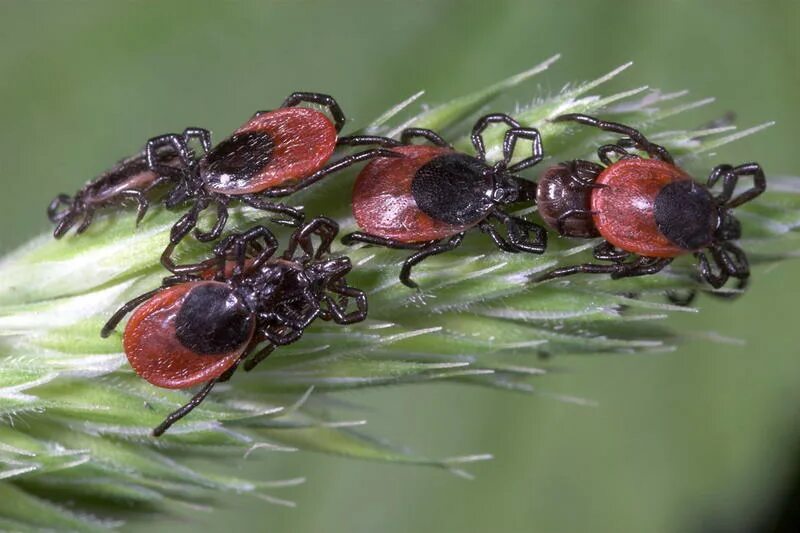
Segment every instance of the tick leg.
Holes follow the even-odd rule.
[[[187,415],[202,402],[211,391],[217,383],[228,381],[234,373],[240,364],[247,356],[249,348],[235,361],[233,365],[217,378],[213,379],[208,382],[184,405],[167,416],[164,421],[151,431],[154,437],[159,437],[175,423]]]
[[[184,170],[160,163],[160,150],[166,147],[172,147],[179,157],[182,163],[186,169],[190,168],[193,163],[188,146],[183,135],[177,134],[168,134],[152,138],[147,141],[145,149],[145,155],[148,168],[159,176],[167,176],[177,178],[182,177]]]
[[[207,383],[192,397],[190,401],[166,417],[163,422],[153,429],[152,434],[155,437],[159,437],[171,427],[175,423],[187,415],[203,401],[220,379],[213,379]]]
[[[215,247],[214,253],[220,260],[221,269],[224,269],[225,263],[232,258],[237,263],[232,275],[238,275],[244,270],[248,258],[254,258],[251,268],[258,267],[271,257],[278,248],[279,244],[273,233],[264,226],[256,226],[243,233],[230,235]],[[263,247],[258,241],[263,238]]]
[[[201,128],[190,127],[185,129],[183,133],[183,137],[187,145],[190,139],[197,139],[201,143],[204,153],[208,153],[211,149],[211,134],[209,130]]]
[[[57,239],[61,238],[65,234],[72,228],[82,214],[82,210],[75,210],[70,212],[62,218],[60,220],[54,229],[53,235]]]
[[[723,181],[723,191],[715,198],[718,202],[723,203],[726,207],[733,208],[748,202],[758,196],[766,190],[766,180],[764,172],[761,166],[757,163],[747,163],[736,167],[728,165],[720,165],[714,168],[710,174],[707,183],[707,187],[712,188],[721,178]],[[750,189],[734,197],[732,197],[739,179],[741,176],[752,176],[754,180],[754,186]]]
[[[149,202],[145,194],[141,191],[131,189],[120,192],[121,197],[127,197],[136,200],[137,204],[137,212],[136,225],[138,225],[144,217],[149,207]]]
[[[729,278],[729,274],[720,267],[719,272],[715,272],[705,253],[699,252],[695,254],[695,256],[698,262],[698,269],[702,278],[715,288],[722,288]]]
[[[503,144],[504,161],[509,172],[514,173],[535,165],[541,161],[544,156],[541,135],[537,129],[533,128],[512,128],[506,132]],[[526,139],[532,141],[532,155],[512,165],[510,163],[514,153],[518,139]]]
[[[293,258],[298,243],[308,255],[317,259],[330,252],[330,247],[337,235],[339,230],[339,226],[337,222],[328,217],[321,216],[313,219],[302,228],[294,233],[290,238],[290,243],[286,253],[287,259]],[[320,243],[315,253],[310,237],[313,233],[320,237]]]
[[[119,308],[110,318],[103,327],[100,334],[102,338],[107,338],[123,318],[127,314],[159,292],[164,287],[160,287],[157,289],[151,290],[132,299]]]
[[[478,224],[479,229],[488,235],[496,246],[503,251],[511,253],[515,253],[515,250],[507,240],[501,236],[498,230],[488,221],[484,220]]]
[[[608,166],[612,165],[614,163],[609,156],[612,154],[619,156],[619,160],[638,158],[638,156],[630,153],[621,146],[617,144],[608,144],[600,147],[597,151],[598,157],[602,163]]]
[[[610,274],[613,279],[640,276],[653,274],[658,272],[672,262],[672,258],[661,259],[661,258],[640,257],[634,261],[625,263],[621,262],[606,265],[593,263],[588,263],[554,269],[532,279],[537,282],[581,273],[592,274]]]
[[[51,222],[56,223],[60,221],[71,212],[74,204],[73,197],[66,194],[60,194],[54,198],[48,206],[47,213],[48,218]],[[64,205],[64,209],[60,208]]]
[[[203,211],[208,205],[208,198],[202,198],[197,200],[190,210],[179,219],[172,227],[170,237],[170,242],[162,253],[160,263],[168,270],[174,274],[184,274],[195,273],[209,268],[213,263],[212,261],[205,261],[200,263],[181,265],[176,265],[172,257],[175,249],[182,239],[196,227],[198,220],[199,213]]]
[[[286,98],[281,107],[293,107],[304,102],[310,103],[322,106],[328,109],[334,120],[334,123],[337,133],[341,130],[346,121],[345,116],[341,108],[335,99],[331,96],[326,94],[310,92],[294,92]]]
[[[273,202],[264,198],[260,195],[244,195],[237,197],[244,204],[257,209],[290,217],[291,221],[290,225],[298,226],[303,224],[305,216],[302,210],[279,203]]]
[[[268,341],[272,344],[278,346],[288,345],[300,339],[303,333],[303,329],[295,329],[288,326],[281,328],[286,331],[276,332],[265,328],[262,332]]]
[[[400,158],[405,157],[401,153],[382,148],[376,148],[348,155],[328,165],[308,176],[299,180],[293,184],[281,187],[275,187],[266,190],[259,194],[270,198],[287,196],[305,188],[315,183],[329,174],[339,171],[354,164],[380,157],[391,157]]]
[[[404,145],[411,145],[414,138],[421,138],[426,140],[435,146],[453,149],[453,146],[445,140],[438,134],[430,129],[418,128],[407,128],[401,131],[401,143]]]
[[[245,362],[243,367],[246,372],[250,371],[262,361],[268,357],[275,349],[275,345],[270,343],[256,353],[247,360]]]
[[[485,143],[483,137],[483,132],[489,125],[499,123],[504,123],[511,128],[522,128],[519,123],[507,114],[498,113],[496,114],[489,114],[479,118],[473,127],[471,134],[471,140],[480,160],[485,161],[486,156]],[[505,140],[504,142],[504,152],[505,150]],[[506,141],[508,140],[506,136]]]
[[[220,237],[228,221],[229,215],[227,204],[228,202],[226,198],[222,197],[218,197],[216,200],[217,204],[217,220],[213,228],[208,232],[202,232],[197,228],[194,229],[194,235],[197,240],[201,242],[209,242]]]
[[[338,324],[346,325],[362,321],[367,318],[368,304],[366,294],[360,290],[346,285],[341,287],[327,287],[332,292],[338,294],[344,297],[342,302],[338,303],[326,295],[325,299],[332,319]],[[345,313],[350,299],[355,301],[357,309],[349,313]]]
[[[730,242],[726,242],[715,248],[711,249],[718,263],[723,266],[730,275],[737,278],[742,278],[749,277],[750,273],[749,264],[746,254],[742,249]]]
[[[618,263],[614,266],[620,266],[624,267],[610,274],[612,279],[618,279],[628,277],[635,277],[655,274],[662,270],[673,261],[673,258],[662,258],[640,257],[632,263]]]
[[[362,243],[370,245],[380,246],[393,249],[410,249],[419,250],[439,241],[427,241],[420,243],[408,243],[394,239],[385,238],[362,232],[354,232],[344,236],[340,241],[346,245],[352,245],[358,243]]]
[[[410,288],[418,288],[418,284],[410,278],[412,268],[430,256],[444,253],[452,250],[460,246],[463,240],[464,234],[463,232],[452,237],[445,242],[437,241],[425,248],[412,255],[404,261],[399,278],[402,283]]]
[[[505,225],[508,235],[508,243],[512,252],[520,252],[540,254],[545,251],[547,243],[547,233],[545,229],[537,224],[533,223],[521,218],[512,216],[496,209],[491,215],[499,220]]]
[[[593,256],[595,259],[603,261],[622,262],[629,258],[632,254],[623,250],[615,248],[612,244],[607,241],[603,241],[593,249]]]
[[[339,137],[337,141],[337,146],[354,146],[375,145],[386,148],[401,146],[401,142],[387,137],[364,135],[357,135],[353,136],[347,136]]]
[[[81,223],[76,230],[76,234],[81,234],[86,231],[92,222],[94,217],[95,212],[93,208],[87,207],[83,214],[83,219]]]
[[[606,131],[623,134],[630,138],[635,147],[643,151],[647,152],[650,157],[661,160],[674,165],[674,159],[667,149],[660,145],[651,142],[639,131],[631,127],[619,123],[604,121],[587,115],[574,113],[561,115],[550,120],[556,122],[572,121],[597,128]]]
[[[618,265],[613,264],[609,265],[605,265],[590,263],[575,265],[567,267],[563,267],[551,270],[541,275],[532,278],[532,281],[539,282],[551,279],[559,278],[582,273],[589,274],[610,274],[614,272],[618,269]]]

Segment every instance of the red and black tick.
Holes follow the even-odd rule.
[[[263,226],[257,226],[244,233],[227,236],[216,246],[214,258],[185,267],[182,274],[165,279],[161,287],[133,299],[117,311],[102,329],[101,336],[107,337],[128,312],[134,311],[126,326],[123,338],[124,351],[136,373],[152,384],[162,388],[183,389],[205,383],[189,402],[171,414],[152,433],[159,436],[203,401],[216,383],[227,381],[241,364],[247,372],[269,355],[275,348],[298,340],[309,325],[317,318],[342,324],[350,324],[364,320],[367,315],[367,298],[362,291],[347,285],[345,277],[351,270],[351,262],[347,256],[331,257],[327,253],[338,232],[337,222],[325,217],[318,217],[295,230],[283,256],[273,257],[279,245],[272,233]],[[315,251],[312,235],[319,235],[320,241]],[[356,309],[348,310],[352,303]]]
[[[405,157],[375,159],[365,166],[356,179],[352,201],[355,220],[363,231],[351,233],[342,239],[345,244],[361,243],[418,251],[404,261],[400,275],[401,282],[414,289],[418,286],[410,277],[412,267],[429,256],[453,250],[460,245],[466,232],[476,226],[488,235],[499,248],[508,252],[544,253],[546,245],[546,232],[543,227],[507,213],[501,207],[520,202],[533,202],[536,192],[536,184],[513,174],[539,163],[543,157],[541,137],[537,129],[523,127],[509,115],[491,114],[478,119],[472,131],[471,138],[477,156],[458,152],[436,133],[428,129],[408,128],[401,133],[401,146],[391,148]],[[503,158],[494,164],[488,163],[482,133],[489,125],[497,123],[508,125],[503,144]],[[519,138],[531,140],[532,154],[512,165],[511,161]],[[507,239],[490,222],[495,220],[506,227]],[[427,140],[431,145],[410,144],[417,137]]]
[[[696,258],[700,276],[714,288],[720,288],[731,278],[739,280],[739,287],[743,289],[750,274],[746,253],[731,241],[741,238],[741,225],[734,215],[733,209],[759,196],[766,188],[765,175],[760,165],[752,162],[733,167],[727,164],[718,165],[711,172],[705,185],[700,184],[676,164],[667,148],[651,142],[640,132],[628,126],[580,114],[568,114],[554,118],[555,122],[573,121],[626,136],[616,143],[599,147],[597,154],[603,165],[581,160],[569,161],[549,168],[539,180],[537,198],[539,213],[547,224],[553,227],[562,235],[572,237],[601,237],[605,240],[594,249],[594,258],[611,264],[590,263],[555,269],[537,277],[537,281],[582,273],[606,273],[615,278],[652,274],[660,271],[677,257],[692,253]],[[738,194],[734,191],[740,177],[753,177],[753,187]],[[723,189],[714,196],[711,190],[719,181]],[[631,153],[629,149],[645,152],[648,158]]]
[[[135,201],[137,205],[137,224],[145,216],[150,204],[148,196],[152,191],[171,179],[165,176],[160,177],[149,168],[146,156],[143,151],[135,156],[122,160],[98,177],[90,181],[73,196],[60,194],[53,199],[47,210],[48,217],[56,226],[53,233],[55,238],[60,238],[78,223],[76,233],[81,234],[89,227],[93,220],[96,211],[101,208],[122,204],[128,201]],[[171,149],[159,149],[153,155],[159,164],[172,165],[178,164],[178,158]]]
[[[170,256],[178,242],[194,229],[196,237],[202,241],[212,241],[222,234],[228,218],[228,204],[234,199],[256,208],[288,216],[299,223],[304,219],[300,210],[267,200],[287,196],[316,182],[328,175],[358,162],[380,156],[391,157],[396,155],[382,148],[375,148],[346,156],[329,163],[338,145],[392,144],[392,140],[371,136],[337,137],[346,119],[336,100],[329,95],[305,92],[297,92],[290,95],[278,109],[258,112],[229,137],[212,147],[210,131],[200,128],[189,128],[181,134],[165,134],[148,140],[142,154],[134,158],[136,172],[129,170],[130,164],[123,165],[122,172],[107,173],[89,184],[72,199],[64,194],[56,198],[50,208],[51,218],[59,216],[58,205],[65,204],[71,207],[69,218],[85,217],[80,229],[86,229],[95,208],[101,205],[98,198],[109,204],[112,197],[120,201],[135,191],[140,202],[140,217],[147,205],[140,198],[157,184],[168,182],[172,188],[163,199],[167,208],[174,208],[191,201],[192,205],[172,228],[170,244],[162,256],[163,265],[177,274]],[[196,230],[199,214],[213,204],[217,207],[217,221],[209,233]],[[319,105],[328,110],[330,117],[320,110],[298,106],[303,103]],[[197,156],[190,145],[194,140],[203,152]],[[59,221],[56,237],[66,231]]]

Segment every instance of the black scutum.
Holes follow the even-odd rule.
[[[483,174],[487,168],[479,159],[463,154],[449,154],[434,158],[417,170],[411,185],[412,194],[420,210],[432,218],[454,225],[462,225],[474,223],[483,218],[492,205],[489,197],[493,184],[491,179]]]
[[[176,318],[176,336],[183,346],[197,353],[204,354],[223,354],[239,347],[248,340],[251,334],[253,316],[232,290],[226,286],[213,284],[201,284],[190,291],[185,298]]]
[[[248,132],[233,135],[216,146],[208,154],[202,164],[204,173],[208,182],[213,182],[226,187],[246,185],[252,177],[259,173],[271,160],[274,146],[274,139],[267,132]]]
[[[713,199],[706,189],[690,180],[671,182],[663,188],[656,197],[654,204],[654,216],[658,228],[664,236],[677,245],[688,250],[696,250],[707,246],[712,240],[718,221],[718,210]]]

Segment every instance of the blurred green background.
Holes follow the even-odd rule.
[[[56,192],[71,191],[119,157],[135,151],[149,136],[191,125],[210,127],[219,139],[257,109],[275,107],[292,90],[318,90],[336,95],[354,126],[364,124],[391,105],[424,88],[427,102],[439,102],[489,84],[561,52],[564,56],[551,70],[515,93],[519,101],[560,90],[565,83],[593,78],[630,59],[637,63],[607,90],[648,84],[669,91],[690,89],[695,97],[717,96],[715,105],[681,117],[693,126],[733,109],[743,127],[777,119],[769,130],[720,150],[719,161],[759,160],[771,175],[800,175],[796,144],[800,130],[800,2],[578,1],[377,1],[193,2],[19,1],[0,1],[0,214],[0,249],[5,252],[48,227],[43,207]],[[768,271],[757,271],[749,294],[732,304],[701,299],[701,314],[670,319],[675,328],[736,338],[728,344],[696,340],[664,355],[562,358],[562,373],[540,381],[545,390],[596,399],[598,407],[579,407],[544,397],[440,385],[350,393],[343,398],[364,405],[369,430],[428,454],[494,453],[495,460],[472,467],[477,480],[465,481],[436,470],[370,463],[310,454],[255,454],[247,460],[231,456],[229,468],[268,480],[307,475],[308,484],[284,493],[301,505],[294,510],[263,504],[252,498],[226,498],[221,509],[196,513],[194,522],[142,522],[124,527],[125,531],[205,531],[380,532],[520,531],[743,532],[763,527],[800,458],[800,355],[796,305],[800,264],[786,262]]]

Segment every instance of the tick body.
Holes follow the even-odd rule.
[[[732,242],[741,236],[740,225],[732,209],[753,199],[766,189],[765,173],[757,163],[748,163],[740,166],[720,165],[713,169],[705,186],[700,184],[674,163],[671,155],[664,147],[650,142],[640,132],[622,124],[603,121],[584,115],[573,114],[557,117],[554,121],[574,121],[628,136],[615,144],[602,146],[597,153],[604,165],[581,160],[569,161],[549,168],[540,179],[537,197],[539,211],[545,221],[562,235],[572,237],[601,237],[605,240],[595,248],[595,258],[613,264],[586,264],[552,270],[536,279],[540,280],[580,273],[609,273],[614,278],[643,275],[658,272],[679,256],[693,253],[697,259],[700,276],[715,288],[720,288],[731,278],[739,279],[739,287],[743,288],[750,273],[745,253]],[[734,191],[741,176],[752,176],[755,186],[737,195]],[[723,190],[715,195],[710,191],[720,181]],[[650,158],[643,158],[628,149],[646,152]]]
[[[367,165],[358,177],[353,193],[353,212],[359,227],[373,235],[406,243],[444,239],[467,230],[485,218],[492,205],[489,195],[493,185],[491,178],[482,174],[483,166],[475,164],[475,159],[447,148],[431,146],[402,146],[393,150],[405,157],[378,159]]]
[[[418,286],[410,277],[412,267],[429,256],[452,250],[460,245],[466,232],[476,227],[489,235],[497,246],[508,252],[542,253],[546,245],[546,233],[543,228],[526,220],[506,213],[501,207],[520,202],[533,201],[537,185],[513,174],[539,162],[543,157],[540,134],[536,129],[522,127],[508,115],[495,114],[482,117],[473,128],[472,139],[477,156],[458,152],[432,130],[409,128],[401,133],[401,146],[391,148],[403,157],[378,158],[370,162],[358,175],[353,192],[353,213],[361,231],[344,236],[345,244],[362,243],[417,251],[404,262],[400,276],[402,283],[413,288]],[[482,133],[486,127],[497,122],[508,126],[503,147],[503,159],[493,164],[487,163]],[[531,155],[511,165],[518,139],[530,139],[532,146]],[[504,225],[508,237],[502,236],[492,222]],[[431,145],[410,144],[417,137],[427,140]]]
[[[278,244],[266,228],[258,226],[245,233],[228,236],[216,247],[214,259],[187,266],[186,273],[166,279],[161,287],[133,299],[115,313],[100,333],[107,337],[127,313],[133,311],[123,336],[124,350],[135,372],[150,383],[162,388],[183,389],[200,384],[204,385],[191,401],[170,415],[152,432],[157,437],[204,400],[216,383],[228,380],[241,364],[249,371],[276,348],[297,341],[309,325],[317,318],[343,324],[354,323],[366,319],[367,303],[365,293],[346,284],[345,275],[352,269],[348,257],[328,257],[327,252],[338,231],[335,221],[320,216],[293,232],[287,251],[282,256],[274,257]],[[312,239],[316,234],[320,242],[315,251]],[[356,309],[347,310],[352,302]]]
[[[385,148],[373,148],[329,162],[337,146],[377,145],[384,146],[396,144],[390,139],[371,136],[355,136],[339,138],[338,134],[345,122],[344,114],[336,101],[331,96],[315,93],[294,93],[287,98],[279,109],[258,112],[230,136],[212,148],[207,130],[200,140],[204,151],[196,160],[189,152],[188,145],[191,135],[166,135],[148,141],[148,153],[166,146],[172,146],[181,156],[182,164],[180,170],[155,164],[150,167],[160,175],[172,175],[177,184],[165,202],[168,209],[192,200],[191,208],[177,221],[172,230],[169,244],[162,255],[161,262],[171,272],[178,274],[183,270],[170,259],[175,247],[193,229],[197,240],[212,241],[222,234],[228,218],[228,204],[235,199],[249,206],[288,217],[297,225],[303,220],[303,214],[297,209],[275,202],[270,199],[288,196],[315,183],[326,176],[359,162],[380,156],[391,157],[396,155]],[[217,221],[209,233],[196,230],[200,213],[212,205],[216,207]],[[316,109],[298,106],[301,102],[325,106],[330,116]]]

